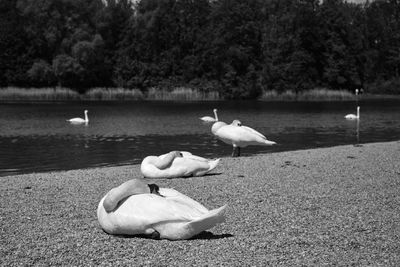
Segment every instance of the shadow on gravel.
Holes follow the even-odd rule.
[[[216,172],[214,173],[208,173],[201,176],[215,176],[220,175],[223,173],[221,172],[217,172],[219,173]]]
[[[187,240],[202,240],[209,239],[207,240],[216,239],[220,239],[233,237],[233,235],[231,234],[225,234],[215,235],[212,233],[207,231],[203,231],[203,232]],[[152,236],[152,235],[139,234],[137,235],[114,235],[115,237],[120,238],[129,238],[127,239],[136,238],[151,239],[156,240],[160,240],[159,237]]]
[[[207,231],[203,231],[203,232],[189,239],[189,240],[204,239],[220,239],[233,237],[233,235],[231,234],[225,234],[215,235],[212,233]]]

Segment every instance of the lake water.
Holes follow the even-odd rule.
[[[213,116],[212,109],[218,108],[219,119],[228,123],[236,119],[266,135],[269,140],[276,141],[278,145],[269,147],[255,146],[243,148],[241,152],[243,156],[283,151],[361,143],[400,140],[400,100],[385,101],[363,101],[359,103],[361,107],[361,118],[359,124],[355,121],[348,121],[343,118],[345,114],[356,112],[356,102],[311,102],[307,103],[250,101],[244,102],[115,102],[106,103],[102,102],[70,103],[0,104],[0,176],[24,173],[85,168],[101,166],[113,166],[139,163],[146,155],[158,155],[174,150],[184,150],[200,156],[213,158],[230,156],[233,148],[214,138],[210,131],[211,125],[204,125],[198,118],[206,115]],[[74,117],[83,117],[83,109],[89,109],[89,125],[71,125],[65,120]]]

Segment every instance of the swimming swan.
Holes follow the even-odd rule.
[[[141,179],[134,179],[124,183],[108,192],[101,200],[98,205],[97,214],[99,223],[103,230],[109,234],[118,235],[138,235],[143,234],[156,239],[168,239],[173,240],[188,239],[206,230],[211,228],[225,220],[224,216],[226,205],[214,210],[209,210],[199,203],[187,196],[173,189],[165,188],[159,188],[154,184],[148,185]]]
[[[206,123],[210,122],[214,122],[218,121],[217,109],[213,109],[214,114],[214,118],[209,116],[205,116],[200,118],[200,120],[201,120]]]
[[[201,176],[209,172],[215,168],[219,164],[220,159],[212,160],[207,159],[197,156],[191,154],[191,153],[183,151],[173,151],[166,154],[159,156],[149,156],[143,159],[141,166],[141,171],[145,178],[173,178],[182,177],[197,176]]]
[[[361,107],[357,106],[357,115],[351,114],[347,114],[345,117],[345,119],[350,120],[356,120],[360,119],[360,108]]]
[[[89,122],[88,116],[87,113],[88,115],[88,110],[84,110],[84,113],[85,119],[79,118],[73,118],[66,121],[68,121],[73,124],[84,124],[82,123],[88,124]]]

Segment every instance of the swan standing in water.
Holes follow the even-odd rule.
[[[165,188],[160,188],[154,184],[147,185],[142,179],[134,179],[124,183],[108,192],[101,200],[98,205],[97,214],[99,223],[103,230],[109,234],[122,235],[136,235],[143,234],[156,239],[168,239],[173,240],[188,239],[224,221],[224,216],[226,205],[210,211],[201,204],[187,196],[173,189]]]
[[[143,159],[141,166],[141,171],[145,178],[176,178],[180,177],[201,176],[209,172],[215,168],[219,164],[220,159],[212,160],[207,159],[197,156],[191,154],[191,153],[183,151],[173,151],[166,154],[159,156],[149,156]]]
[[[218,120],[217,109],[213,110],[215,118],[211,118],[214,120],[208,120],[206,121],[214,122],[212,126],[211,131],[216,137],[222,141],[227,144],[231,144],[233,147],[232,157],[240,156],[240,148],[245,147],[251,145],[263,145],[267,146],[276,144],[276,142],[267,140],[265,136],[257,131],[249,127],[242,125],[239,120],[235,120],[229,125],[224,122]],[[207,116],[200,119],[204,121],[203,118],[207,118]]]
[[[360,106],[357,106],[357,115],[351,114],[349,114],[345,115],[345,119],[350,120],[359,120],[360,118]]]
[[[89,122],[88,114],[88,110],[84,110],[84,113],[85,119],[79,118],[72,118],[68,120],[66,120],[73,124],[88,124]]]

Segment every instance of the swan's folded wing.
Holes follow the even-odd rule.
[[[196,210],[200,213],[204,213],[208,212],[208,209],[202,205],[202,204],[183,194],[173,189],[169,188],[160,188],[159,193],[163,196],[170,201],[176,203],[184,204],[188,208]]]
[[[239,126],[242,128],[254,134],[259,136],[260,137],[264,139],[266,139],[266,137],[264,135],[257,131],[252,128],[245,126]]]
[[[252,141],[256,138],[267,139],[262,134],[251,128],[250,127],[242,126],[227,125],[222,127],[217,131],[216,135],[221,138],[233,141],[234,142],[247,142]]]
[[[126,218],[123,220],[130,218],[133,220],[137,220],[149,225],[163,221],[189,221],[194,220],[202,216],[203,214],[208,212],[208,209],[196,201],[172,189],[160,188],[159,192],[163,196],[159,196],[154,194],[146,194],[134,195],[127,198],[114,212],[115,217]]]

